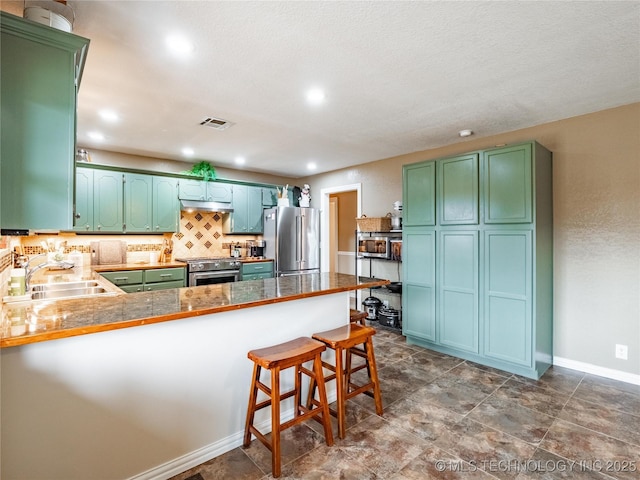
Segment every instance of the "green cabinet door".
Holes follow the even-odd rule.
[[[228,233],[248,233],[248,186],[244,185],[234,185],[232,189],[233,191],[233,212],[229,214],[231,223],[231,227],[228,231]]]
[[[124,176],[125,180],[124,195],[124,231],[128,233],[132,232],[143,233],[148,233],[152,232],[152,205],[153,199],[152,188],[152,176],[143,174],[126,173]]]
[[[179,198],[183,200],[196,200],[229,203],[232,201],[232,189],[230,184],[222,182],[196,180],[188,179],[180,179],[179,184]]]
[[[184,179],[179,179],[179,198],[183,200],[198,200],[205,201],[207,196],[206,187],[206,182],[200,180]]]
[[[413,227],[403,229],[403,249],[411,255],[403,263],[403,284],[402,307],[403,317],[402,322],[404,335],[410,335],[422,339],[432,341],[436,341],[436,255],[436,231]]]
[[[277,205],[277,191],[276,187],[262,187],[262,204],[264,208],[269,208]]]
[[[262,188],[253,186],[243,185],[233,185],[232,189],[233,195],[233,202],[232,200],[233,211],[223,217],[223,232],[229,234],[258,234],[263,232],[262,209],[263,211],[262,198]]]
[[[483,153],[484,222],[488,224],[532,223],[532,145],[528,143],[515,146],[490,150]]]
[[[153,214],[153,221],[152,223],[154,232],[178,232],[180,208],[178,197],[178,179],[170,177],[153,176],[153,204],[152,208]]]
[[[76,170],[74,214],[74,230],[85,232],[92,231],[94,227],[94,218],[93,211],[94,207],[93,196],[94,169],[77,167]]]
[[[439,308],[438,312],[439,326],[439,344],[474,353],[479,352],[478,301],[479,297],[478,284],[478,231],[444,231],[440,233],[439,254],[439,279],[438,286]]]
[[[0,125],[0,228],[10,230],[46,229],[72,230],[73,220],[76,89],[89,40],[0,11]]]
[[[444,225],[469,224],[478,224],[478,153],[474,153],[437,161],[438,184],[437,184],[439,224]]]
[[[500,231],[484,231],[484,255],[485,261],[483,298],[484,310],[484,352],[485,356],[525,366],[532,366],[532,272],[531,231]]]
[[[207,201],[212,201],[216,202],[229,203],[232,201],[232,188],[231,184],[224,183],[220,182],[206,182]]]
[[[94,170],[94,231],[101,232],[123,232],[123,175],[121,172],[104,170]]]
[[[247,194],[248,199],[247,204],[247,221],[248,233],[257,234],[263,232],[263,219],[262,188],[260,187],[249,186]]]
[[[403,227],[420,226],[435,226],[436,216],[435,191],[435,178],[436,162],[423,162],[417,164],[407,165],[403,167]]]

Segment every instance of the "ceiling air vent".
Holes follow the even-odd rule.
[[[212,117],[208,117],[201,121],[199,125],[205,126],[219,130],[224,130],[235,124],[229,121],[218,118]]]

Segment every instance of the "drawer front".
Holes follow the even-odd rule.
[[[266,273],[244,274],[242,276],[242,281],[253,280],[262,279],[273,278],[273,273],[271,272],[266,272]]]
[[[178,268],[154,269],[145,271],[145,283],[167,282],[171,282],[179,280],[184,281],[185,275],[185,267],[176,267]]]
[[[144,291],[144,288],[142,284],[138,284],[134,285],[124,285],[120,287],[124,292],[129,293],[133,293],[140,292]]]
[[[101,275],[112,283],[119,286],[124,285],[143,284],[143,270],[134,270],[132,271],[105,272],[101,274]]]
[[[152,283],[146,283],[144,287],[144,291],[154,291],[159,290],[176,288],[180,288],[184,287],[184,280],[175,280],[171,281]]]
[[[268,273],[273,274],[273,262],[256,262],[254,263],[247,263],[242,265],[242,275],[244,280],[246,275]]]

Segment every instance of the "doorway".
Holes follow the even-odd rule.
[[[355,218],[360,216],[361,208],[361,183],[325,188],[321,190],[321,243],[322,247],[321,264],[321,271],[326,272],[355,273],[355,236],[356,223]]]

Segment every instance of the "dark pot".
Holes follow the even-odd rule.
[[[390,284],[386,285],[386,288],[389,290],[394,293],[401,293],[402,289],[402,283],[400,282],[391,282]]]

